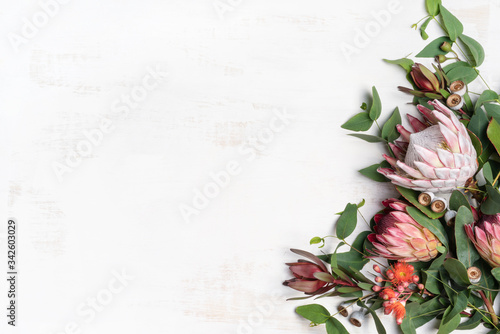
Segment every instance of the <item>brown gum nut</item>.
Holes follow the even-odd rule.
[[[418,201],[421,205],[426,206],[430,205],[433,199],[433,197],[431,193],[423,192],[418,197]]]
[[[480,269],[476,267],[469,267],[467,270],[468,277],[471,283],[474,284],[478,283],[480,281],[482,274]]]
[[[446,204],[443,199],[437,199],[433,201],[431,205],[431,210],[436,213],[438,213],[443,212],[446,208]]]

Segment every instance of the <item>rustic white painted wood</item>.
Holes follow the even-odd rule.
[[[6,263],[6,218],[15,217],[19,224],[18,329],[10,329],[3,314],[1,328],[6,333],[193,333],[238,334],[325,333],[324,327],[311,328],[292,311],[302,302],[284,302],[298,294],[280,284],[290,276],[284,262],[296,260],[289,247],[319,252],[307,243],[311,237],[330,235],[337,213],[348,202],[367,201],[362,213],[369,218],[381,208],[380,201],[394,194],[391,185],[374,183],[358,175],[357,170],[380,161],[383,148],[346,135],[339,125],[355,113],[375,84],[383,101],[385,120],[397,105],[402,112],[413,112],[408,98],[395,88],[406,83],[402,71],[381,61],[417,53],[426,43],[410,26],[424,16],[423,1],[313,1],[177,0],[3,1],[0,13],[0,73],[2,184],[1,263]],[[446,1],[446,5],[464,22],[467,33],[482,42],[488,55],[482,71],[493,89],[500,89],[498,29],[499,1]],[[0,279],[0,303],[5,314],[7,282]],[[346,327],[353,333],[375,333],[372,321],[360,329]],[[339,300],[332,299],[321,301],[333,311]],[[205,201],[195,194],[208,191],[211,197]],[[437,37],[439,29],[429,28],[430,38]],[[188,220],[181,213],[194,205]],[[332,240],[323,250],[331,250],[336,244]],[[123,271],[132,278],[116,279]],[[216,174],[221,186],[211,184]],[[346,57],[347,44],[353,53]],[[361,222],[357,231],[367,229]],[[392,317],[382,317],[390,325]]]

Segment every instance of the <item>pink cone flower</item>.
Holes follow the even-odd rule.
[[[483,215],[478,222],[464,226],[467,235],[474,245],[481,257],[493,267],[500,267],[500,214],[494,215]]]
[[[406,212],[406,208],[410,204],[394,199],[388,199],[382,203],[386,208],[384,213],[375,215],[374,219],[376,224],[374,228],[375,233],[369,235],[368,240],[373,244],[375,254],[390,260],[396,260],[410,262],[420,261],[426,262],[434,258],[438,255],[437,247],[442,245],[434,234],[418,223]]]
[[[390,145],[395,157],[384,155],[385,159],[391,164],[392,168],[378,168],[379,172],[391,180],[393,184],[418,191],[441,192],[451,192],[459,187],[463,187],[469,178],[473,177],[478,168],[477,155],[464,124],[460,123],[456,115],[439,101],[428,101],[436,110],[430,110],[422,105],[416,106],[424,118],[424,123],[411,115],[407,115],[414,132],[410,132],[400,125],[396,126],[401,136],[402,140]]]

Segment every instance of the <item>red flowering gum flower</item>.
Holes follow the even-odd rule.
[[[296,290],[301,291],[307,294],[318,294],[323,293],[334,287],[330,283],[333,283],[334,279],[332,275],[328,271],[325,265],[319,258],[312,254],[301,250],[292,249],[291,251],[307,258],[313,262],[305,260],[298,260],[298,262],[292,263],[287,263],[288,266],[295,278],[283,282],[283,285],[288,286]]]
[[[394,315],[396,319],[397,324],[400,326],[406,314],[405,304],[404,300],[403,302],[396,302],[389,305],[385,308],[385,310],[386,314],[390,314],[392,312]]]
[[[374,228],[375,233],[369,235],[368,239],[373,245],[375,249],[373,253],[386,259],[410,262],[420,261],[426,262],[436,257],[438,253],[437,247],[442,245],[435,235],[426,228],[417,223],[406,211],[407,203],[394,199],[390,199],[383,202],[387,209],[383,214],[377,214],[374,218],[376,225]]]
[[[399,262],[392,266],[392,270],[394,274],[394,277],[392,281],[393,284],[396,285],[406,282],[408,283],[412,283],[413,279],[414,267],[404,262]]]

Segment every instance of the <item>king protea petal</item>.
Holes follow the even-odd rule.
[[[425,123],[408,114],[409,122],[414,132],[405,129],[401,124],[396,127],[401,136],[401,140],[390,144],[394,157],[383,155],[393,168],[379,168],[378,171],[389,179],[396,185],[418,191],[441,192],[451,192],[459,187],[463,187],[470,178],[474,176],[478,168],[477,155],[465,126],[459,121],[455,114],[439,101],[435,100],[429,102],[436,110],[431,110],[421,105],[416,106],[423,116]]]
[[[376,224],[374,228],[375,233],[369,235],[368,240],[373,244],[374,248],[373,253],[390,260],[397,260],[409,262],[420,261],[426,262],[434,258],[438,255],[437,247],[441,244],[434,234],[415,221],[405,210],[410,204],[394,199],[390,199],[382,202],[386,209],[383,214],[378,214],[374,218]]]

